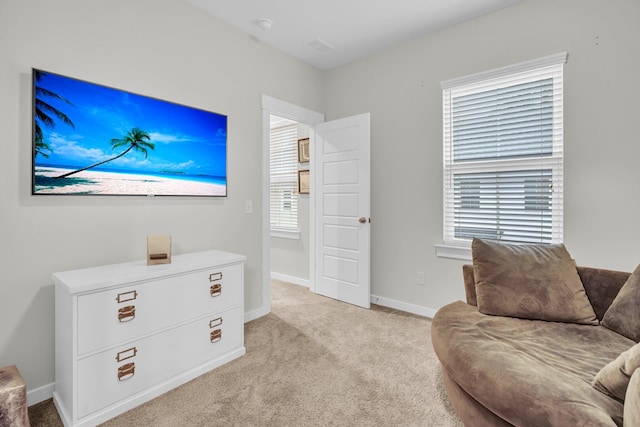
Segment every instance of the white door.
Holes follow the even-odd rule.
[[[316,126],[313,151],[312,196],[315,202],[313,231],[315,235],[313,241],[315,291],[320,294],[365,308],[370,308],[370,113],[323,123]]]

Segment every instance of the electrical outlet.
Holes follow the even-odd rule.
[[[423,286],[425,283],[425,276],[424,272],[418,271],[416,277],[416,281],[418,285]]]
[[[253,208],[252,201],[250,200],[246,200],[245,203],[245,214],[252,214],[253,212]]]

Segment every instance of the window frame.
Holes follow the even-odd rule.
[[[551,243],[560,243],[563,237],[563,72],[563,68],[567,58],[567,53],[561,53],[473,75],[442,82],[443,104],[443,243],[436,245],[436,256],[467,260],[471,260],[470,239],[455,238],[454,175],[464,173],[483,173],[546,169],[552,169],[553,194],[552,199],[552,234]],[[551,154],[547,156],[501,158],[488,160],[468,160],[457,162],[453,161],[452,120],[452,100],[457,96],[485,92],[496,88],[513,86],[547,77],[554,77],[554,91],[552,141]]]
[[[270,129],[270,166],[269,181],[270,236],[274,237],[294,239],[300,239],[298,201],[297,183],[298,167],[298,123],[290,123]],[[279,154],[280,159],[274,159],[274,132],[288,132],[287,136],[278,136],[286,141],[282,140],[275,142],[280,145],[277,149],[285,152]],[[287,201],[295,214],[284,212],[284,206]],[[277,186],[282,187],[280,192],[281,196],[277,201],[274,197],[274,191],[278,191]],[[274,202],[282,205],[274,208]],[[278,222],[279,218],[283,218],[284,222]]]

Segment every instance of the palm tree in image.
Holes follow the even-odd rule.
[[[149,149],[152,150],[155,148],[154,144],[150,142],[150,137],[148,133],[136,127],[127,132],[124,137],[111,139],[111,146],[114,150],[121,147],[127,146],[127,148],[121,153],[114,157],[80,169],[61,175],[55,178],[64,178],[82,171],[90,169],[122,157],[132,150],[143,153],[147,159]]]
[[[35,92],[34,113],[36,118],[34,128],[34,158],[39,154],[45,157],[49,156],[45,151],[51,151],[50,147],[44,140],[41,124],[46,127],[51,128],[55,127],[55,117],[75,130],[75,125],[68,116],[44,100],[47,98],[51,98],[59,100],[73,106],[71,102],[65,98],[37,84],[46,73],[35,70]]]

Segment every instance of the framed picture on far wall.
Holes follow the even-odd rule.
[[[309,194],[310,186],[310,179],[309,170],[299,170],[298,173],[298,193],[301,194]]]
[[[309,152],[309,138],[305,138],[303,139],[299,139],[298,142],[298,162],[300,163],[309,162],[310,157]]]

